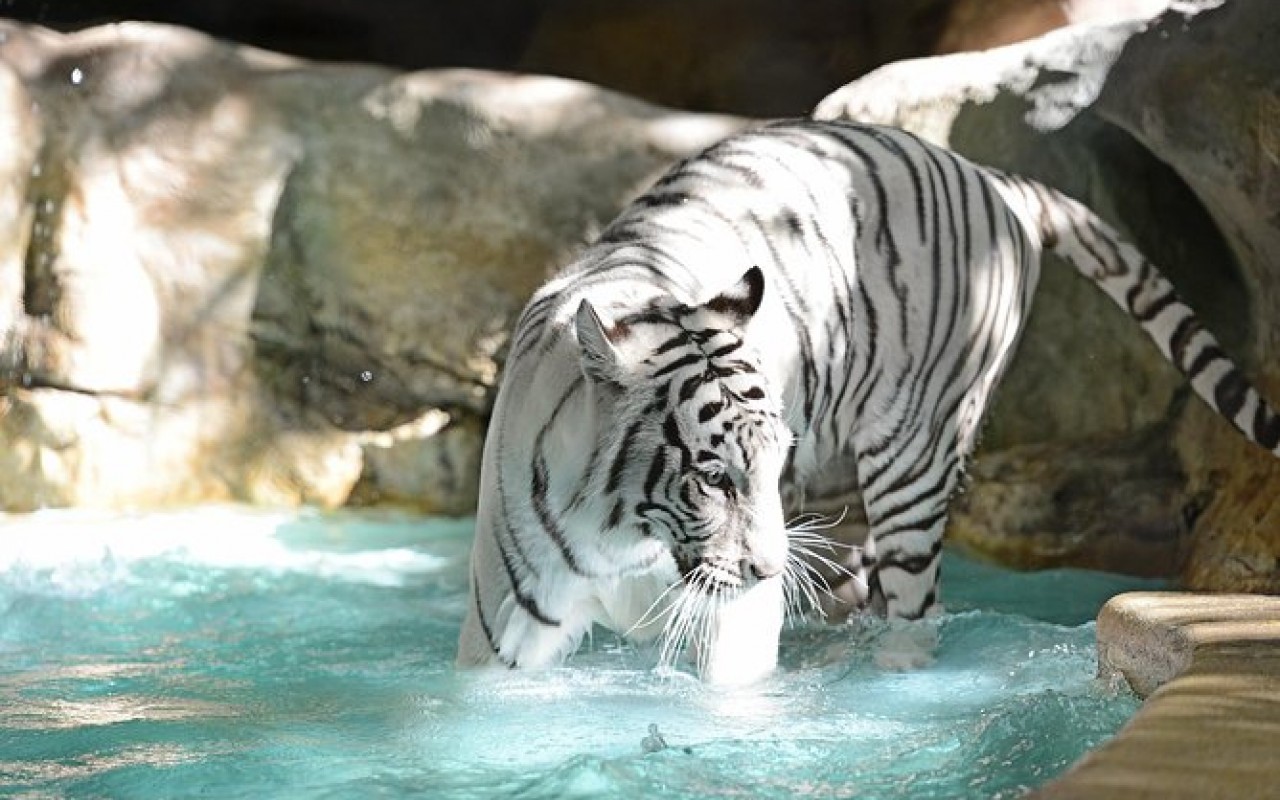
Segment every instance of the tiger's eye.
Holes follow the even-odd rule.
[[[713,488],[721,490],[726,490],[730,488],[731,482],[725,470],[721,468],[712,468],[702,471],[702,478],[705,484]]]

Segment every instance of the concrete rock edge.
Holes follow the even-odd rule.
[[[1276,759],[1276,743],[1280,738],[1280,598],[1255,595],[1207,595],[1172,592],[1140,592],[1118,595],[1105,605],[1098,618],[1099,671],[1103,678],[1122,676],[1146,701],[1132,720],[1111,740],[1085,756],[1064,775],[1028,795],[1038,800],[1072,798],[1103,800],[1139,798],[1273,798],[1280,783],[1280,759]]]

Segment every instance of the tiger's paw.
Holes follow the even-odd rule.
[[[939,643],[938,627],[935,621],[927,617],[920,620],[892,620],[885,631],[875,640],[873,659],[878,668],[890,671],[905,671],[925,668],[934,662]]]

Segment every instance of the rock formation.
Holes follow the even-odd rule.
[[[0,27],[0,385],[0,505],[9,511],[63,505],[137,506],[219,500],[289,503],[401,502],[439,513],[468,513],[474,501],[480,435],[507,330],[534,287],[615,214],[628,197],[673,160],[724,136],[742,123],[732,118],[671,112],[573,81],[465,71],[401,74],[379,68],[312,64],[222,43],[182,29],[124,23],[66,35],[10,24]]]
[[[832,94],[816,113],[901,125],[985,163],[1042,179],[1081,199],[1126,232],[1170,277],[1273,403],[1280,403],[1280,164],[1275,131],[1280,128],[1280,59],[1272,41],[1280,23],[1276,7],[1261,2],[1200,2],[1145,22],[1068,28],[1020,45],[891,65]],[[1050,265],[1015,365],[1004,382],[968,492],[959,498],[951,536],[1002,560],[1029,565],[1071,563],[1161,574],[1185,564],[1181,577],[1192,587],[1280,590],[1280,463],[1244,440],[1195,398],[1134,325],[1067,267]]]
[[[667,164],[748,123],[742,118],[671,111],[574,81],[464,70],[406,73],[368,66],[306,62],[164,26],[125,24],[66,34],[3,22],[0,44],[0,508],[12,511],[48,506],[135,507],[228,500],[281,504],[402,504],[437,513],[466,514],[473,508],[481,434],[509,328],[529,293]],[[1040,178],[1084,200],[1132,237],[1171,277],[1273,400],[1280,403],[1280,163],[1275,5],[1200,0],[1156,20],[1072,27],[1006,48],[897,63],[833,93],[816,113],[902,125],[981,161]],[[957,499],[952,539],[1016,565],[1076,564],[1182,576],[1193,586],[1280,591],[1280,468],[1200,405],[1131,321],[1069,269],[1049,265],[1016,365],[1003,386],[966,492]],[[963,0],[949,4],[939,48],[1000,43],[1093,13],[1140,14],[1164,2],[983,4],[986,22]],[[532,65],[568,54],[551,4],[525,56]],[[715,102],[733,103],[735,73],[726,67]]]
[[[203,0],[185,3],[150,0],[113,0],[106,2],[9,2],[0,12],[59,30],[77,29],[109,21],[151,20],[193,28],[229,40],[321,61],[375,63],[405,71],[459,67],[551,74],[586,81],[669,107],[755,116],[791,116],[803,114],[832,89],[887,62],[923,55],[987,48],[1029,38],[1065,24],[1152,15],[1170,0],[758,0],[469,0],[465,2],[354,3],[349,0]]]

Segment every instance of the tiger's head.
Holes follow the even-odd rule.
[[[605,534],[624,546],[651,547],[661,542],[690,590],[729,597],[787,569],[788,539],[778,485],[793,436],[781,417],[781,405],[761,368],[759,356],[748,340],[746,328],[762,304],[765,280],[759,268],[752,268],[734,285],[700,305],[686,305],[670,297],[608,318],[583,299],[574,320],[582,366],[603,420],[595,487],[606,511]]]

